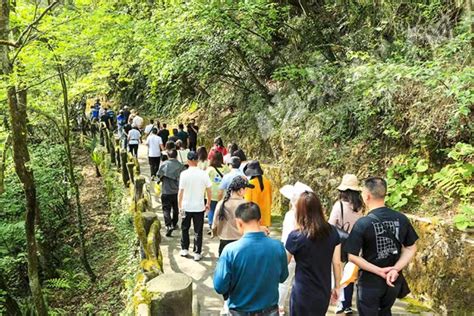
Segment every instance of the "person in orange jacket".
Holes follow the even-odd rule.
[[[245,200],[256,203],[259,207],[261,212],[261,221],[260,225],[268,227],[272,226],[271,225],[271,216],[272,194],[272,187],[270,181],[263,175],[264,173],[258,161],[250,161],[245,167],[244,173],[249,179],[249,183],[255,186],[253,189],[247,189],[245,196]]]

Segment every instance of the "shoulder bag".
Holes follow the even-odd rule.
[[[348,260],[348,255],[347,253],[343,251],[344,244],[347,239],[348,239],[349,235],[349,227],[345,228],[344,229],[343,210],[343,205],[341,200],[339,200],[341,211],[341,221],[340,225],[336,225],[336,229],[338,233],[341,243],[341,261],[343,262],[347,262]]]

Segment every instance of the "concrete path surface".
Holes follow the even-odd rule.
[[[181,231],[174,231],[172,237],[165,237],[164,222],[160,199],[152,189],[153,207],[156,211],[162,224],[162,238],[161,249],[163,256],[164,271],[182,273],[186,274],[193,279],[193,292],[197,297],[200,305],[201,315],[205,316],[210,315],[219,315],[221,309],[223,305],[223,298],[214,291],[212,278],[218,254],[218,246],[219,242],[218,238],[211,238],[206,233],[208,229],[207,219],[205,223],[203,243],[202,260],[196,263],[192,258],[192,251],[187,259],[179,256]],[[142,175],[150,182],[150,171],[147,156],[147,147],[140,144],[138,155]],[[406,303],[398,301],[392,310],[393,315],[412,315],[405,311]],[[281,226],[271,227],[271,237],[277,239],[281,237]],[[191,250],[194,235],[192,229],[190,230]],[[328,315],[334,314],[334,306],[329,307]]]

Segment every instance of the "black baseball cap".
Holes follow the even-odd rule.
[[[233,191],[238,191],[239,189],[246,188],[255,188],[255,186],[254,185],[249,183],[249,182],[246,177],[240,176],[236,176],[231,182],[229,186],[229,189]]]
[[[194,151],[190,151],[187,155],[187,159],[191,161],[197,161],[198,159],[198,154]]]

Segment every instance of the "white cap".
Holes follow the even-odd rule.
[[[313,192],[313,190],[307,185],[303,183],[298,181],[293,185],[285,185],[280,189],[280,193],[291,201],[292,204],[295,204],[298,199],[302,193],[306,191]]]

